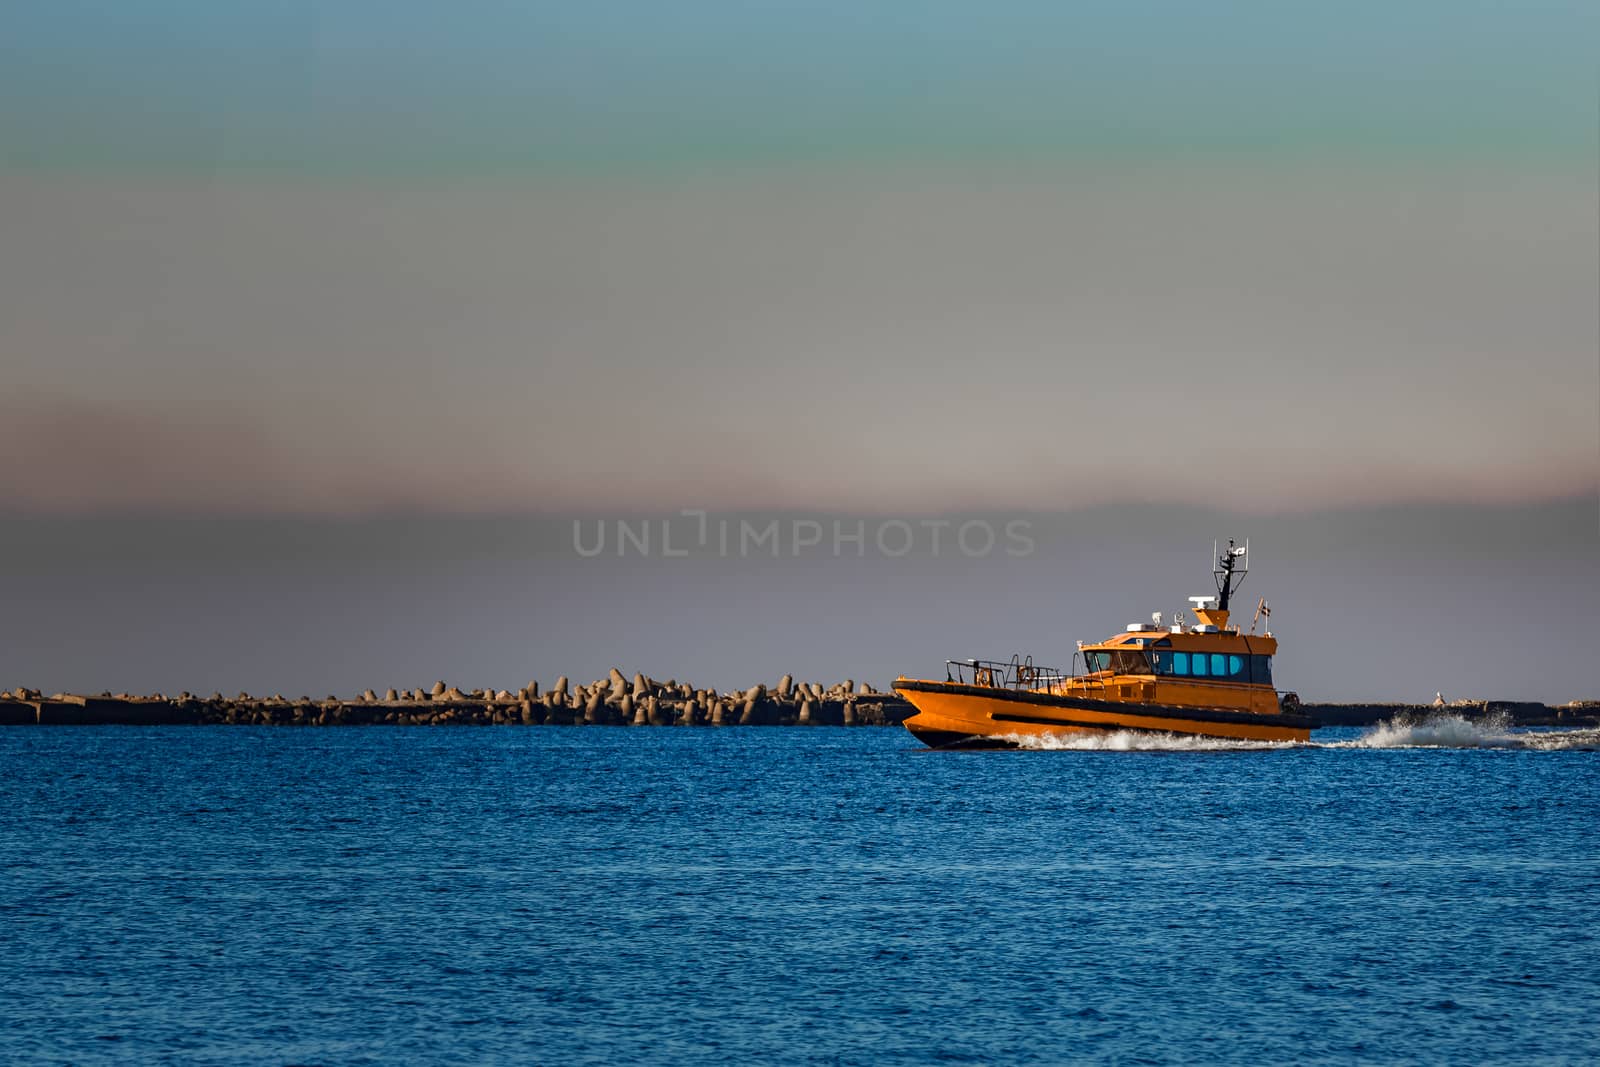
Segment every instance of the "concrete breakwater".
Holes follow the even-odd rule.
[[[46,695],[24,688],[0,693],[0,725],[163,725],[208,724],[333,726],[341,725],[710,726],[895,726],[914,711],[902,698],[850,680],[826,686],[785,676],[776,684],[724,691],[636,674],[630,679],[614,668],[607,677],[588,684],[574,684],[564,675],[547,689],[535,681],[518,690],[464,689],[438,681],[430,689],[367,690],[355,699],[239,695],[235,697],[155,694]]]
[[[652,726],[894,726],[915,712],[903,698],[851,680],[826,686],[785,676],[775,684],[725,691],[636,674],[630,679],[614,668],[607,677],[579,685],[563,676],[547,689],[535,681],[518,690],[463,689],[438,681],[431,688],[368,690],[354,699],[239,695],[234,697],[154,694],[45,695],[24,687],[0,693],[0,725],[240,725],[325,726],[393,725]],[[1356,704],[1311,703],[1302,706],[1318,726],[1368,726],[1397,719],[1421,720],[1441,714],[1527,726],[1600,726],[1600,702],[1588,701],[1556,706],[1513,701],[1462,701],[1449,704],[1364,703]]]
[[[1483,700],[1422,704],[1386,703],[1338,704],[1303,704],[1302,711],[1313,717],[1318,727],[1345,726],[1369,726],[1396,720],[1419,721],[1442,715],[1456,716],[1470,721],[1485,720],[1501,721],[1513,726],[1600,726],[1600,701],[1577,701],[1555,706],[1534,702]]]

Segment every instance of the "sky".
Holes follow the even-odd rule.
[[[382,546],[423,521],[442,560],[461,558],[506,516],[553,523],[712,512],[878,516],[1095,514],[1128,537],[1156,508],[1212,518],[1179,524],[1202,542],[1272,521],[1299,544],[1392,521],[1391,545],[1452,544],[1461,523],[1529,525],[1587,513],[1600,537],[1600,152],[1599,11],[1592,4],[1352,3],[521,3],[39,3],[23,0],[0,9],[0,508],[13,547],[68,528],[80,557],[10,558],[0,592],[18,618],[42,619],[44,602],[106,606],[75,574],[140,589],[153,573],[119,542],[182,519],[204,558],[232,542],[233,522],[291,523],[308,548],[294,567],[260,564],[309,604],[351,523]],[[386,660],[309,663],[301,653],[150,646],[74,650],[72,623],[14,631],[0,671],[66,687],[133,676],[172,689],[213,661],[287,687],[362,689]],[[535,611],[549,660],[678,659],[736,675],[712,653],[727,622],[703,604],[680,641],[615,621],[631,569],[540,551],[538,569],[486,573],[483,582],[575,584],[562,627]],[[1564,534],[1559,553],[1510,537],[1495,549],[1496,568],[1551,571],[1515,641],[1535,658],[1571,609],[1559,575],[1594,575],[1595,543]],[[806,611],[727,655],[741,662],[777,646],[819,666],[880,645],[851,669],[893,676],[911,647],[883,636],[893,611],[836,646]],[[523,664],[471,653],[520,623],[508,608],[415,640],[407,657],[515,676]],[[171,612],[208,612],[208,590],[263,596],[249,555],[226,567],[177,568]],[[883,560],[794,587],[849,587],[857,601],[909,596]],[[1515,680],[1523,689],[1600,690],[1589,664],[1565,655]],[[1367,685],[1330,671],[1327,692],[1427,687],[1385,668]],[[1417,564],[1384,577],[1424,603],[1444,579]],[[701,560],[732,601],[763,602],[762,593]],[[971,637],[1008,630],[999,603],[978,614]],[[1450,664],[1460,643],[1423,638],[1427,654]],[[1281,556],[1311,568],[1327,558],[1286,545]],[[422,597],[398,571],[383,584]]]

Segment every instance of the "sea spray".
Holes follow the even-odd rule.
[[[1419,717],[1400,717],[1374,726],[1355,739],[1334,741],[1276,742],[1123,730],[1036,735],[1012,734],[999,739],[1020,749],[1036,751],[1136,752],[1194,752],[1273,751],[1293,749],[1496,749],[1534,751],[1600,750],[1600,728],[1519,730],[1512,727],[1510,716],[1499,714],[1470,719],[1453,712]]]
[[[1509,716],[1498,714],[1469,720],[1458,713],[1441,713],[1418,719],[1407,716],[1401,716],[1373,727],[1356,740],[1348,743],[1348,747],[1387,749],[1398,748],[1526,748],[1527,735],[1511,733]]]
[[[1407,748],[1467,749],[1499,749],[1529,751],[1582,751],[1600,748],[1600,730],[1592,727],[1572,729],[1514,729],[1508,716],[1499,714],[1477,719],[1467,719],[1456,713],[1445,713],[1418,719],[1403,717],[1377,725],[1353,741],[1327,743],[1326,748],[1402,749]]]
[[[1089,751],[1128,752],[1133,751],[1192,752],[1276,750],[1298,747],[1302,742],[1275,742],[1125,730],[1062,734],[1028,735],[1015,734],[1005,736],[1003,740],[1022,749],[1048,751]]]

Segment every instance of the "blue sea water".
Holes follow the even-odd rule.
[[[1572,1062],[1600,1061],[1600,759],[1592,735],[1520,735],[1457,724],[1448,728],[1318,732],[1313,746],[1234,746],[1117,739],[1088,751],[926,752],[900,729],[246,728],[18,728],[0,731],[0,1055],[5,1062],[567,1063]]]

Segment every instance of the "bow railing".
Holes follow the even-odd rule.
[[[1010,661],[972,659],[947,661],[947,681],[982,687],[1021,690],[1035,690],[1048,689],[1066,682],[1070,676],[1057,668],[1034,664],[1031,657],[1013,656]]]

